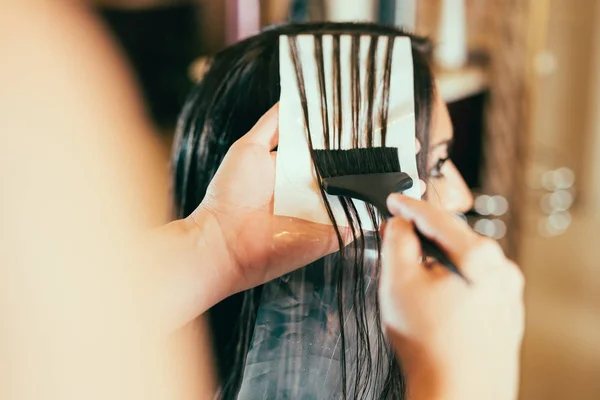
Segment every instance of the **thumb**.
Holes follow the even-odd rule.
[[[279,103],[276,103],[271,109],[264,114],[250,131],[240,139],[240,142],[257,144],[263,147],[269,151],[273,150],[278,145],[279,137],[278,123],[279,109]]]
[[[412,224],[400,217],[395,217],[387,221],[384,231],[382,250],[382,279],[384,273],[394,282],[402,281],[408,279],[415,274],[424,271],[419,261],[421,256],[421,246]]]
[[[399,329],[402,321],[400,308],[398,304],[398,292],[405,293],[404,288],[416,274],[425,272],[419,261],[421,252],[420,245],[412,224],[399,217],[395,217],[387,221],[385,229],[382,250],[382,262],[379,286],[379,299],[382,324],[387,328]]]

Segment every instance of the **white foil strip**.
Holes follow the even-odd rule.
[[[290,52],[290,44],[288,36],[280,36],[280,69],[281,91],[279,107],[279,140],[276,165],[276,178],[274,198],[274,215],[294,217],[318,223],[332,225],[321,196],[311,157],[294,64]],[[414,82],[411,42],[408,37],[396,37],[394,43],[389,98],[389,111],[386,142],[387,147],[397,147],[401,169],[411,177],[416,184],[404,194],[420,199],[419,181],[416,164],[415,143]],[[308,107],[312,141],[315,149],[325,149],[325,136],[322,123],[321,100],[314,49],[314,35],[301,35],[296,37],[299,58],[301,62]],[[340,42],[343,122],[341,149],[353,149],[350,60],[351,50],[351,35],[341,35]],[[338,149],[333,133],[335,118],[333,110],[333,36],[323,35],[323,44],[325,80],[327,92],[328,122],[330,133],[330,148]],[[366,132],[367,118],[374,118],[375,146],[381,146],[381,127],[377,126],[377,116],[381,108],[380,95],[376,95],[372,115],[367,115],[367,107],[363,104],[359,121],[361,134]],[[383,90],[383,75],[388,37],[381,36],[379,40],[376,55],[376,90]],[[361,94],[365,103],[366,70],[368,59],[369,36],[362,36],[360,43],[361,88]],[[347,219],[337,197],[327,196],[337,224],[341,226],[348,226]],[[364,230],[373,230],[371,220],[363,202],[354,200]],[[364,134],[359,137],[361,147],[366,147],[366,138]]]

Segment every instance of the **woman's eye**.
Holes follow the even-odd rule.
[[[443,178],[444,176],[442,172],[441,171],[444,165],[449,159],[449,157],[447,157],[437,161],[434,167],[430,170],[429,175],[429,177],[434,178]]]

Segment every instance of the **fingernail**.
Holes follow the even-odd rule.
[[[415,139],[415,151],[417,155],[419,153],[421,149],[421,145],[418,139]]]
[[[419,182],[420,183],[421,195],[422,196],[424,195],[427,189],[427,185],[425,181],[420,179]]]

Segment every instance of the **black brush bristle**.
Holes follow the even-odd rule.
[[[322,179],[341,176],[382,173],[401,172],[398,154],[398,149],[393,147],[375,147],[373,148],[361,148],[345,150],[314,150],[314,163]]]

